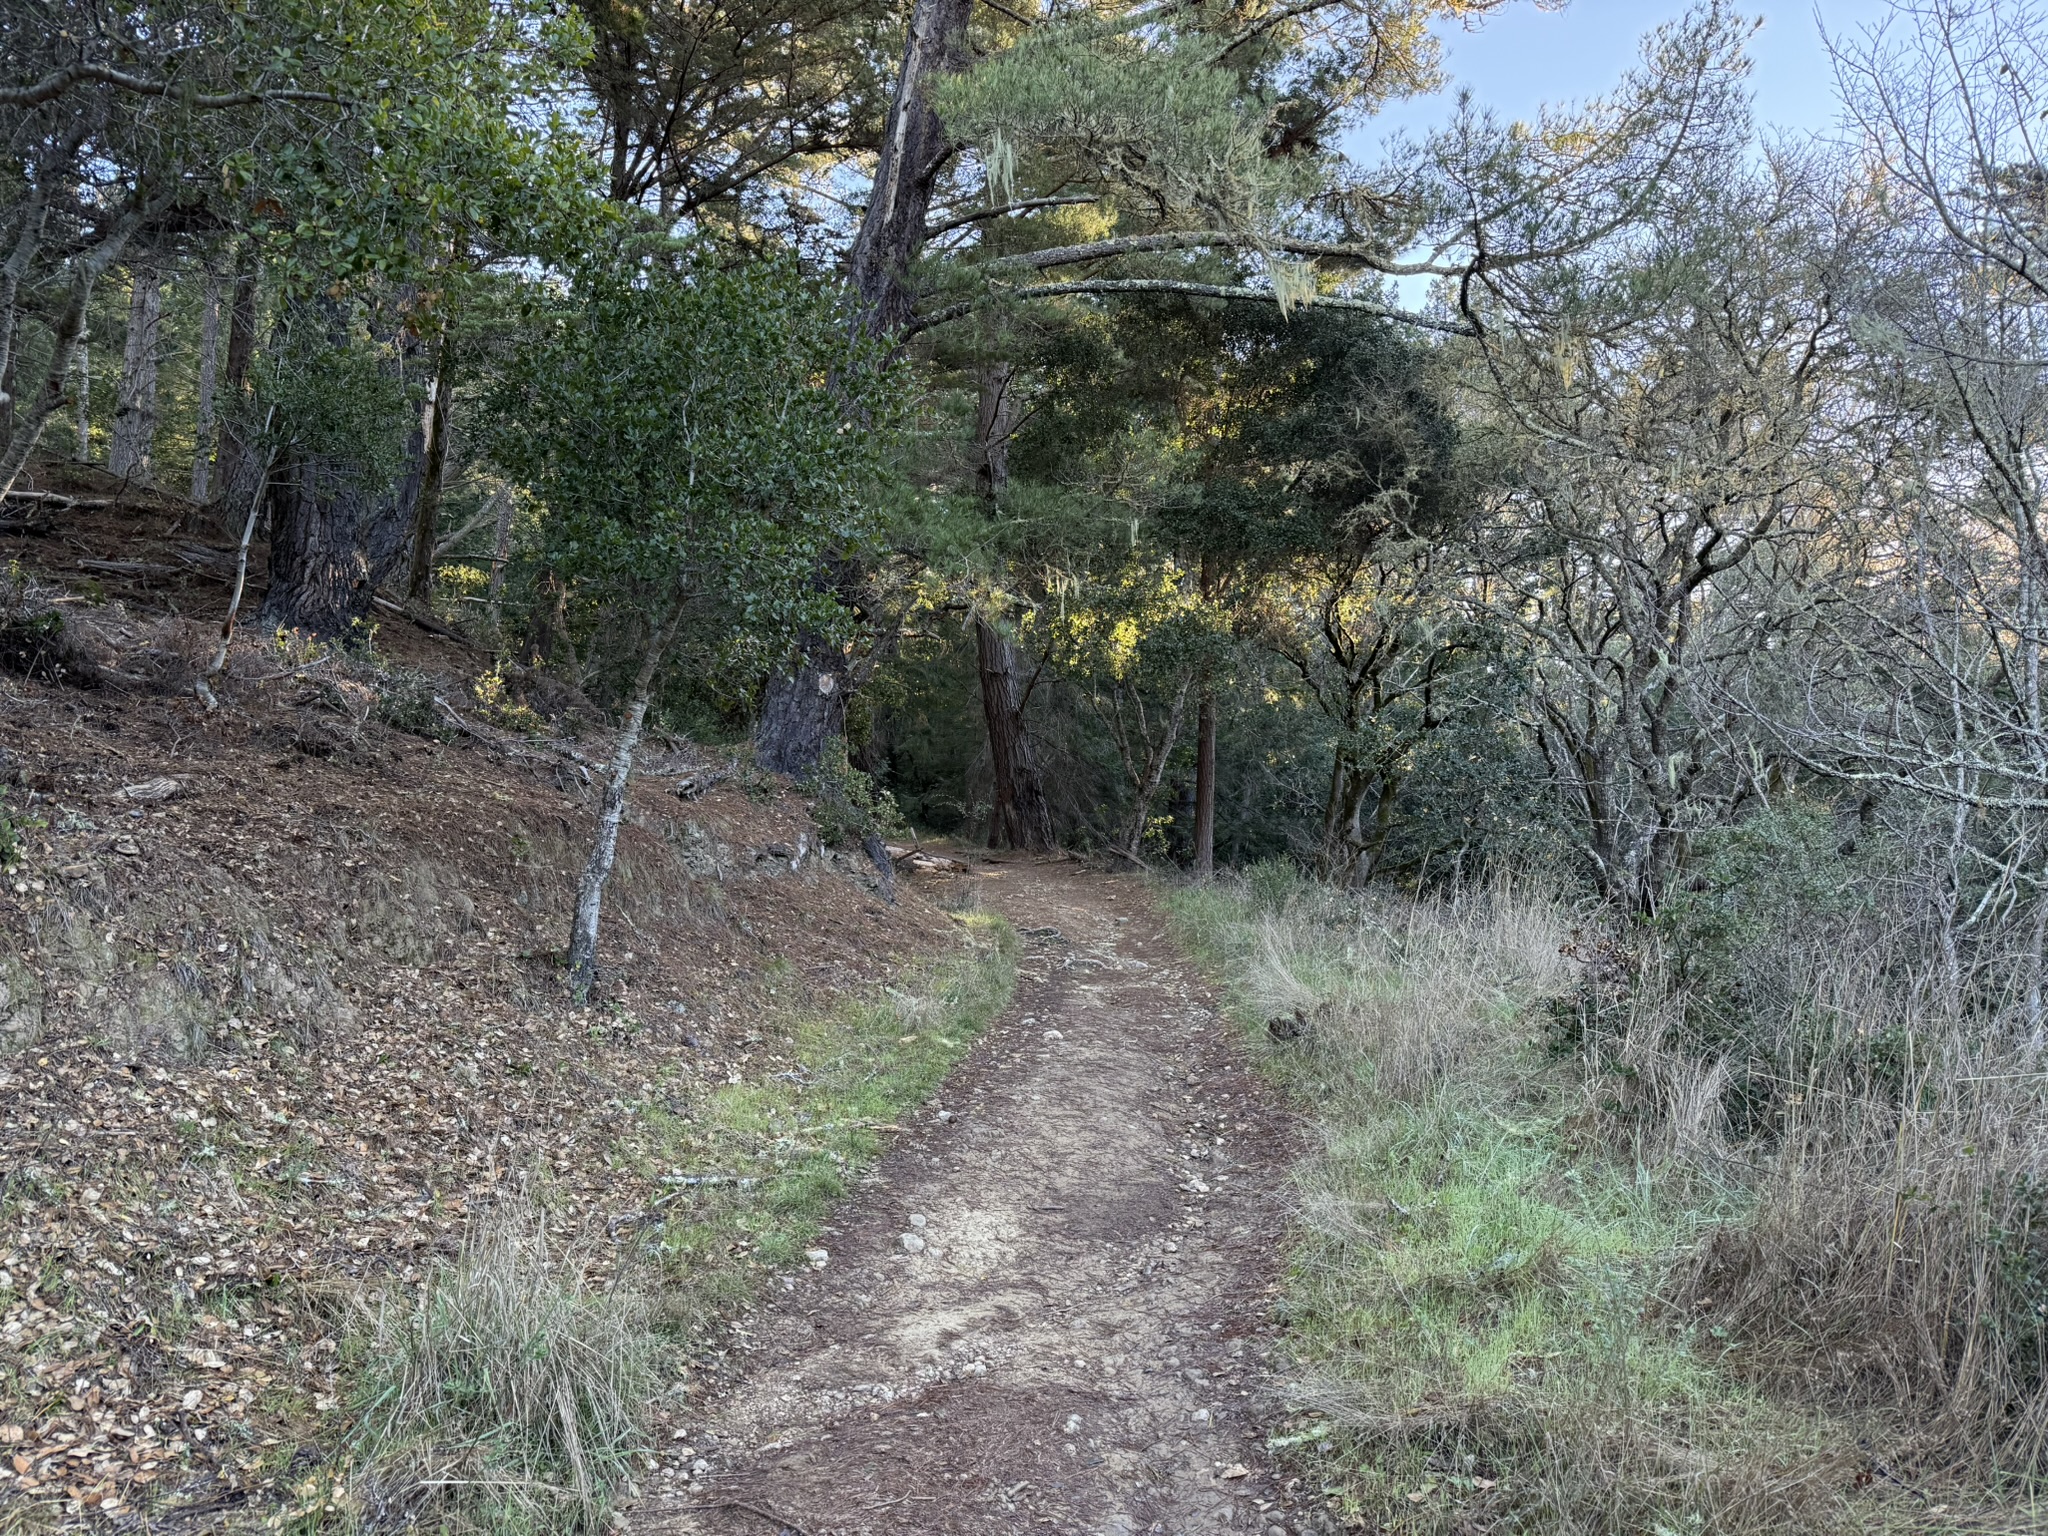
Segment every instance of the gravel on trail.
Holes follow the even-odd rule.
[[[1016,1001],[836,1216],[816,1258],[745,1323],[736,1378],[678,1428],[665,1471],[627,1512],[629,1529],[651,1536],[726,1536],[783,1531],[808,1536],[1049,1531],[1097,1536],[1318,1530],[1261,1452],[1276,1411],[1271,1314],[1283,1264],[1292,1129],[1270,1090],[1255,1077],[1193,965],[1175,950],[1145,885],[1060,861],[990,861],[975,878],[982,902],[1014,922],[1026,944]]]

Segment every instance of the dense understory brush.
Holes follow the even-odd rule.
[[[1236,1011],[1321,1132],[1298,1174],[1298,1239],[1283,1307],[1294,1354],[1293,1418],[1275,1438],[1349,1518],[1399,1532],[1754,1533],[1862,1529],[2048,1529],[2031,1490],[2041,1466],[2044,1293],[2042,1064],[1997,1018],[1933,1015],[1896,963],[1858,969],[1837,935],[1815,930],[1795,1009],[1778,1021],[1750,1020],[1742,1050],[1692,1031],[1652,941],[1624,956],[1555,903],[1506,888],[1423,901],[1335,894],[1272,867],[1172,898],[1181,933],[1229,982]],[[1264,1021],[1300,1011],[1312,1024],[1303,1040],[1271,1041]]]

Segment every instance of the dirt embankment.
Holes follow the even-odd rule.
[[[785,1068],[784,1005],[874,983],[944,941],[948,920],[912,890],[887,905],[862,859],[821,851],[804,803],[785,786],[679,742],[656,747],[637,786],[606,913],[603,986],[592,1007],[571,1007],[555,962],[596,801],[589,773],[604,737],[542,741],[496,725],[474,683],[490,659],[479,650],[387,618],[370,662],[249,637],[239,642],[216,711],[174,687],[226,603],[219,562],[164,555],[166,509],[147,502],[96,509],[45,534],[0,539],[98,676],[38,664],[33,646],[0,654],[0,835],[19,842],[0,899],[0,1516],[42,1509],[35,1521],[210,1529],[308,1466],[341,1418],[337,1361],[348,1299],[411,1281],[456,1245],[468,1209],[513,1176],[541,1175],[580,1232],[625,1232],[661,1195],[658,1174],[629,1156],[636,1119],[667,1083],[743,1081]]]

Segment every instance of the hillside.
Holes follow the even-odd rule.
[[[354,1301],[409,1282],[458,1247],[467,1213],[517,1181],[540,1181],[578,1234],[617,1239],[677,1191],[635,1137],[644,1116],[707,1085],[746,1083],[788,1071],[798,1014],[891,978],[949,945],[954,924],[912,887],[885,901],[866,858],[821,849],[804,801],[788,784],[677,740],[657,744],[635,785],[606,917],[601,986],[587,1007],[569,1004],[558,960],[595,799],[584,764],[604,754],[603,731],[478,702],[485,652],[392,618],[363,652],[291,647],[245,629],[209,712],[188,688],[226,597],[215,547],[176,531],[179,503],[136,497],[38,519],[49,531],[9,537],[0,692],[0,813],[18,856],[0,896],[0,1074],[4,1135],[0,1509],[44,1504],[59,1522],[168,1502],[199,1524],[289,1477],[342,1408],[337,1368]]]

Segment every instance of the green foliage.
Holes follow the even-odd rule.
[[[1673,984],[1685,995],[1688,1022],[1706,1049],[1736,1048],[1745,1057],[1763,1046],[1743,1043],[1752,1026],[1771,1031],[1793,1005],[1803,979],[1792,970],[1806,951],[1807,936],[1818,930],[1849,938],[1876,909],[1873,875],[1888,853],[1877,839],[1862,848],[1846,837],[1831,806],[1817,800],[1788,795],[1726,827],[1704,829],[1692,837],[1689,858],[1655,919],[1671,963]]]
[[[934,103],[951,130],[976,142],[999,196],[1011,195],[1019,151],[1089,180],[1129,189],[1130,199],[1158,217],[1191,217],[1205,228],[1250,229],[1270,218],[1283,197],[1307,186],[1298,166],[1269,154],[1271,103],[1248,96],[1236,71],[1217,65],[1213,41],[1149,29],[1140,33],[1082,11],[1074,18],[1037,27],[972,71],[938,82]]]
[[[1245,896],[1253,911],[1276,916],[1306,894],[1309,888],[1307,876],[1299,865],[1285,858],[1267,857],[1251,864],[1242,871]]]
[[[367,303],[326,298],[294,307],[278,328],[278,338],[257,370],[252,398],[243,409],[244,429],[260,454],[290,448],[332,467],[370,499],[389,496],[409,464],[427,380],[411,355],[416,349],[392,330],[395,318],[372,297]],[[267,439],[258,435],[264,422],[272,423]]]
[[[859,847],[872,838],[902,835],[906,829],[893,796],[848,761],[846,739],[837,736],[827,743],[819,763],[803,784],[805,792],[811,799],[812,815],[824,844],[832,848]]]
[[[769,258],[727,266],[702,253],[664,249],[639,259],[623,251],[581,269],[570,292],[539,313],[486,400],[492,455],[544,505],[539,556],[582,602],[601,605],[609,647],[636,636],[641,647],[670,614],[685,621],[684,649],[699,658],[716,655],[744,638],[776,643],[801,630],[834,633],[846,616],[814,579],[827,560],[867,546],[875,536],[885,449],[898,403],[883,351],[850,328],[840,293],[805,277],[793,261]]]
[[[45,827],[47,823],[41,818],[12,810],[7,802],[11,790],[6,786],[0,786],[0,873],[12,872],[19,867],[26,855],[25,834]]]
[[[680,1114],[650,1103],[640,1117],[652,1134],[650,1173],[684,1176],[715,1173],[709,1182],[677,1184],[679,1201],[654,1241],[655,1258],[665,1273],[664,1307],[674,1325],[693,1332],[747,1297],[764,1270],[804,1263],[833,1202],[882,1154],[884,1133],[905,1110],[929,1097],[1008,1003],[1015,981],[1018,942],[1000,918],[973,916],[962,919],[969,944],[877,994],[797,1018],[794,1070],[757,1083],[711,1088]]]

